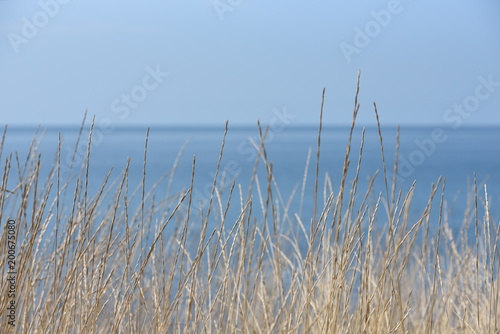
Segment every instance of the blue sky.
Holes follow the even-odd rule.
[[[357,74],[361,70],[359,123],[374,124],[373,101],[377,103],[382,123],[407,125],[440,124],[452,126],[475,125],[500,125],[500,2],[495,0],[467,1],[317,1],[203,0],[181,1],[98,1],[54,0],[26,1],[0,0],[0,81],[2,122],[11,125],[62,125],[79,124],[86,109],[102,124],[131,125],[223,124],[228,118],[231,124],[254,124],[258,118],[265,123],[280,115],[293,125],[312,125],[318,122],[322,88],[326,87],[324,123],[334,125],[350,124]]]

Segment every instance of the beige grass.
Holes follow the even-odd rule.
[[[134,190],[129,188],[128,177],[131,172],[128,162],[119,179],[111,182],[108,175],[98,193],[88,193],[90,137],[86,157],[75,180],[61,178],[59,153],[48,176],[40,174],[40,158],[36,136],[25,163],[10,153],[5,160],[0,194],[1,244],[6,245],[6,220],[11,217],[17,224],[16,327],[8,326],[5,314],[9,302],[6,270],[2,270],[0,306],[2,313],[0,332],[36,333],[399,333],[500,333],[499,284],[499,226],[491,217],[486,189],[475,189],[465,210],[461,233],[457,240],[452,234],[450,226],[459,223],[448,219],[444,198],[445,178],[432,184],[428,203],[421,217],[411,217],[409,213],[415,182],[406,194],[396,188],[396,179],[387,180],[384,160],[383,176],[374,176],[369,182],[369,190],[363,194],[357,193],[364,138],[364,129],[354,180],[346,179],[351,160],[351,139],[359,106],[357,99],[359,88],[359,75],[351,130],[339,189],[333,190],[328,174],[322,190],[318,182],[323,103],[319,125],[314,194],[307,193],[303,177],[300,208],[291,207],[291,198],[283,198],[273,174],[273,164],[268,158],[264,142],[267,131],[258,126],[261,141],[255,145],[259,152],[250,184],[241,185],[245,180],[238,179],[226,188],[217,183],[225,140],[224,134],[209,206],[202,209],[192,196],[196,162],[193,158],[191,183],[185,191],[158,199],[154,196],[158,183],[150,189],[145,189],[147,138],[144,159],[143,182]],[[312,195],[319,213],[301,212],[303,197]],[[268,175],[260,181],[256,173],[258,164],[263,164]],[[385,189],[373,189],[375,177],[384,177]],[[240,212],[237,221],[225,220],[230,209]],[[1,247],[0,256],[2,268],[6,268],[6,247]],[[430,209],[439,211],[439,221],[431,221]],[[8,178],[16,179],[16,186],[7,189]],[[467,233],[469,224],[475,224],[475,236]],[[140,205],[130,206],[134,197],[140,197]],[[167,177],[174,178],[177,161]],[[382,156],[383,152],[382,133],[378,122]],[[299,246],[301,240],[307,240],[306,249]],[[479,218],[478,209],[486,214]]]

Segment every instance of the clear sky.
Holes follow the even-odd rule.
[[[86,109],[100,122],[123,125],[223,124],[228,118],[231,124],[254,124],[257,118],[268,122],[280,117],[293,125],[318,124],[322,88],[326,87],[324,118],[326,124],[350,125],[357,73],[361,69],[359,122],[373,125],[374,119],[372,102],[376,101],[383,124],[419,125],[423,124],[466,125],[500,125],[500,0],[386,1],[292,1],[233,0],[97,1],[57,0],[24,1],[2,0],[0,4],[0,101],[2,122],[11,125],[62,125],[79,124]]]

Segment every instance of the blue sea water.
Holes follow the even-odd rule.
[[[458,225],[462,223],[466,202],[467,192],[473,189],[473,177],[476,172],[479,201],[484,198],[484,184],[486,184],[492,213],[497,222],[500,210],[500,127],[443,128],[431,127],[402,127],[400,133],[398,186],[396,191],[402,191],[402,200],[416,179],[415,189],[410,212],[416,216],[421,215],[428,201],[432,183],[436,183],[440,175],[446,177],[445,199],[450,221]],[[193,197],[196,202],[209,198],[219,157],[225,126],[215,127],[151,127],[148,140],[146,167],[146,190],[171,169],[181,148],[185,145],[172,181],[171,194],[189,188],[194,155],[196,159]],[[265,143],[267,158],[272,163],[275,180],[284,203],[288,202],[290,196],[296,188],[289,215],[301,212],[301,218],[307,222],[312,216],[318,133],[318,127],[290,127],[282,129],[269,129]],[[146,127],[128,128],[117,128],[109,132],[95,131],[91,147],[89,174],[89,194],[95,194],[112,167],[111,180],[120,177],[130,156],[129,183],[131,189],[142,182]],[[245,199],[254,166],[256,151],[251,142],[260,143],[257,126],[243,127],[230,125],[225,142],[218,182],[222,182],[221,175],[225,169],[225,184],[229,186],[232,179],[237,180],[232,204],[235,210],[230,217],[236,217],[240,207],[239,184]],[[319,208],[324,202],[323,193],[326,172],[331,179],[334,193],[339,191],[350,128],[345,127],[322,127],[319,169]],[[360,203],[366,191],[369,177],[379,171],[374,187],[375,199],[382,192],[382,199],[386,198],[380,142],[377,127],[366,128],[357,197]],[[62,139],[61,161],[64,173],[68,171],[80,128],[49,128],[40,130],[37,140],[41,138],[39,149],[42,159],[42,176],[46,175],[55,157],[60,132]],[[17,151],[22,165],[35,132],[35,128],[9,127],[6,135],[2,156],[2,166],[8,153]],[[385,158],[390,191],[392,182],[397,132],[395,127],[386,127],[382,129]],[[356,171],[361,141],[362,127],[356,127],[353,134],[346,186],[349,190]],[[76,153],[74,173],[79,170],[86,152],[89,127],[85,127]],[[300,196],[309,149],[311,154],[305,189],[304,206],[300,209]],[[267,187],[266,173],[261,159],[258,171],[259,182],[264,194]],[[160,197],[165,195],[168,183],[168,177],[157,189]],[[15,168],[11,172],[9,187],[13,187],[18,176]],[[258,192],[254,191],[254,210],[260,211]],[[436,196],[435,207],[439,208],[440,192]],[[278,193],[274,190],[274,200],[279,199]]]

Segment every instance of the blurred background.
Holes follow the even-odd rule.
[[[351,120],[357,72],[361,70],[359,123],[366,125],[374,124],[373,101],[377,102],[383,125],[418,125],[441,124],[448,126],[500,124],[500,2],[495,0],[469,1],[365,1],[361,2],[224,0],[166,1],[121,1],[87,2],[64,0],[17,1],[0,0],[0,81],[2,122],[11,125],[79,125],[87,108],[103,128],[126,125],[223,125],[228,118],[233,125],[255,125],[257,118],[270,123],[277,110],[294,125],[317,125],[322,89],[326,87],[324,123],[334,125],[349,125]],[[465,106],[461,111],[455,104]]]
[[[151,186],[176,164],[176,155],[188,140],[172,184],[172,191],[180,192],[190,184],[192,159],[196,154],[195,200],[206,205],[213,182],[226,120],[230,123],[218,183],[221,187],[230,185],[234,178],[247,192],[257,154],[254,145],[260,144],[255,120],[270,128],[266,142],[269,160],[274,162],[275,180],[285,199],[294,194],[293,210],[312,213],[314,168],[305,171],[309,155],[314,166],[322,91],[326,88],[319,184],[324,188],[331,181],[334,193],[340,188],[345,150],[349,136],[358,70],[361,74],[359,101],[361,105],[354,135],[348,182],[354,179],[363,125],[367,127],[359,189],[362,194],[367,188],[367,179],[383,169],[373,101],[377,103],[383,134],[389,180],[391,184],[396,144],[396,124],[401,124],[398,182],[403,197],[417,179],[413,208],[417,218],[427,205],[431,183],[446,175],[449,214],[460,223],[476,171],[480,199],[485,196],[484,182],[497,209],[500,196],[500,2],[495,0],[473,1],[312,1],[206,0],[184,1],[120,1],[88,2],[61,0],[16,1],[0,0],[0,105],[3,125],[9,124],[3,152],[19,152],[20,159],[27,157],[36,126],[42,125],[36,140],[46,130],[38,151],[43,153],[42,169],[48,171],[56,155],[61,132],[61,171],[66,179],[78,172],[86,156],[91,119],[96,115],[91,150],[89,188],[97,192],[110,168],[115,167],[112,176],[118,178],[130,156],[130,184],[142,183],[146,126],[151,126],[148,151],[146,186]],[[383,174],[378,174],[372,203],[385,188]],[[88,113],[80,142],[79,131],[86,109]],[[266,171],[261,163],[257,174],[266,181]],[[301,190],[305,191],[304,210],[299,199]],[[15,176],[10,181],[15,188]]]

